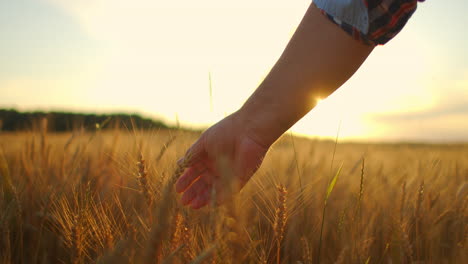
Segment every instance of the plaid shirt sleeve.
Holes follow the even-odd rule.
[[[355,39],[368,45],[383,45],[396,36],[405,25],[417,8],[417,1],[421,2],[425,0],[314,0],[314,3],[329,20],[336,24]]]

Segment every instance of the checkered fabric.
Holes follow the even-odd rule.
[[[339,26],[355,39],[369,45],[382,45],[386,43],[398,34],[415,11],[417,7],[417,1],[422,2],[425,0],[337,0],[316,0],[314,3],[328,19]],[[356,1],[362,1],[363,7],[360,12],[367,12],[367,14],[355,14],[356,7],[352,11],[354,16],[364,17],[366,21],[365,31],[362,30],[363,26],[346,22],[342,20],[350,20],[342,18],[339,12],[329,12],[336,10],[335,2],[342,10],[342,14],[346,14],[348,6],[356,5]]]

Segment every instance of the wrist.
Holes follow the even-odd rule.
[[[236,113],[236,115],[243,130],[246,135],[262,147],[269,148],[290,126],[285,125],[280,122],[279,114],[272,106],[261,104],[255,100],[250,100],[240,108]]]

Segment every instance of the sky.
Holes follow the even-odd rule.
[[[0,108],[13,108],[24,111],[43,110],[108,113],[117,112],[137,113],[173,124],[178,119],[182,125],[195,128],[207,127],[238,109],[261,82],[281,54],[311,2],[300,0],[241,0],[235,1],[213,0],[184,1],[140,0],[0,0]],[[335,137],[337,133],[341,139],[369,141],[418,141],[441,142],[468,141],[468,36],[466,32],[468,4],[466,0],[437,1],[429,0],[418,4],[418,9],[402,31],[386,45],[377,47],[356,74],[334,94],[323,101],[291,129],[296,133],[316,137]],[[213,93],[210,97],[210,79]]]

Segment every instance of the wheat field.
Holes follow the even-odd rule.
[[[373,263],[467,263],[468,199],[468,145],[380,144],[361,144],[303,139],[286,134],[273,146],[259,171],[239,194],[221,206],[212,206],[196,211],[180,206],[172,185],[181,170],[175,163],[200,134],[180,130],[134,131],[119,130],[54,134],[43,130],[34,132],[0,133],[0,263]]]

